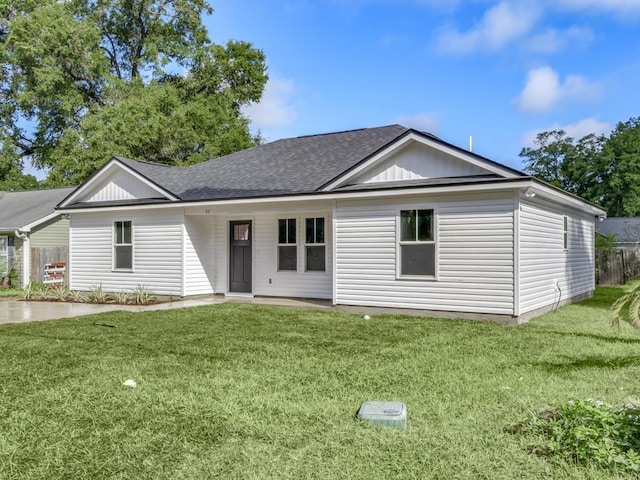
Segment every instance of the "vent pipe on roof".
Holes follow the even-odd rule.
[[[469,137],[469,151],[472,152],[473,150],[473,139],[471,135]]]

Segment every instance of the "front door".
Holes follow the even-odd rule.
[[[252,223],[249,219],[245,221],[230,221],[230,292],[235,292],[252,293],[252,264],[251,227]]]

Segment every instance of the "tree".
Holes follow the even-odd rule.
[[[3,144],[21,158],[30,157],[35,165],[49,170],[47,185],[75,184],[82,181],[114,154],[184,166],[255,145],[258,139],[250,134],[248,120],[241,115],[241,106],[260,100],[267,78],[264,54],[246,42],[230,42],[224,46],[211,44],[200,16],[213,11],[205,0],[0,0],[0,83],[3,102],[0,108],[0,131],[7,131]]]
[[[619,122],[607,140],[599,159],[598,168],[601,173],[603,180],[600,185],[602,200],[601,204],[608,212],[608,216],[640,216],[640,117],[634,117],[623,123]]]
[[[524,147],[519,156],[525,159],[525,171],[536,177],[553,185],[591,201],[598,202],[601,193],[598,187],[602,180],[601,173],[595,168],[602,151],[605,140],[605,136],[588,135],[576,141],[562,130],[553,130],[539,133],[534,142],[537,148]]]

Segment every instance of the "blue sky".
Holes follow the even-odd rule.
[[[562,128],[577,139],[589,133],[610,133],[616,123],[640,115],[640,0],[570,0],[506,1],[471,0],[211,0],[215,13],[205,19],[212,40],[220,44],[232,39],[249,41],[266,53],[270,79],[261,102],[246,110],[254,128],[270,141],[286,137],[399,123],[433,133],[449,142],[465,148],[473,135],[473,151],[515,168],[521,168],[520,149],[530,145],[537,132]]]

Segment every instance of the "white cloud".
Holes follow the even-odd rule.
[[[533,36],[527,41],[529,50],[542,53],[556,53],[570,46],[577,44],[586,44],[592,41],[594,36],[592,30],[586,27],[579,27],[575,26],[567,29],[561,30],[550,28],[543,32]]]
[[[438,122],[434,119],[434,115],[429,113],[418,113],[418,114],[406,116],[401,116],[395,119],[393,122],[418,130],[434,134],[440,129]]]
[[[640,1],[636,0],[556,0],[559,6],[577,10],[583,10],[595,12],[609,12],[619,16],[626,16],[630,14],[640,14]]]
[[[584,77],[577,75],[568,75],[562,83],[557,72],[550,67],[546,66],[528,71],[527,81],[523,90],[517,98],[516,103],[521,110],[528,113],[543,113],[551,110],[562,102],[580,100],[592,100],[599,96],[600,89],[598,85],[589,83]]]
[[[273,77],[268,80],[262,97],[259,103],[243,108],[243,113],[250,118],[253,126],[258,129],[263,129],[284,128],[293,124],[297,117],[297,112],[295,103],[292,98],[295,92],[295,87],[292,81],[276,77]]]
[[[529,4],[518,4],[502,1],[485,12],[483,19],[471,29],[465,32],[461,32],[457,29],[452,27],[445,28],[440,34],[437,40],[437,47],[440,52],[462,54],[471,53],[475,51],[496,51],[510,43],[527,35],[533,28],[540,16],[540,11],[536,8]]]
[[[527,132],[523,137],[523,144],[527,147],[535,147],[534,142],[538,134],[544,131],[560,130],[564,130],[568,136],[578,140],[583,137],[590,134],[594,134],[598,135],[603,134],[609,134],[612,130],[612,125],[606,122],[603,122],[591,117],[580,120],[575,123],[563,125],[555,124],[547,128]]]

